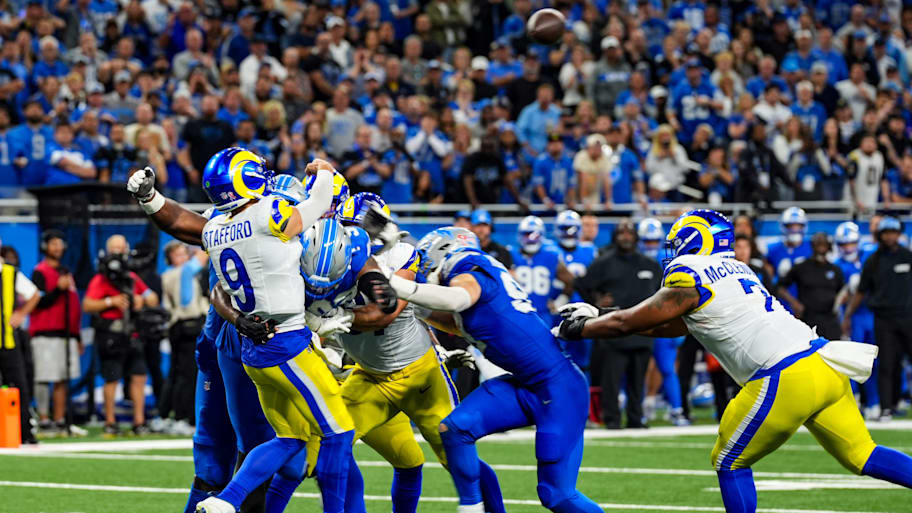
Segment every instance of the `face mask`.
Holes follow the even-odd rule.
[[[786,235],[786,240],[790,245],[795,246],[800,245],[803,241],[804,234],[800,232],[791,232]]]

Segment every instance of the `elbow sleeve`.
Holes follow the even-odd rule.
[[[452,287],[429,284],[421,284],[393,275],[390,279],[390,284],[396,292],[399,298],[429,309],[450,312],[461,312],[472,306],[473,302],[468,292],[460,287]]]

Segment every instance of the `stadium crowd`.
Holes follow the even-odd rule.
[[[0,182],[13,195],[18,187],[86,181],[124,182],[131,167],[154,163],[162,188],[173,198],[203,202],[199,173],[213,152],[234,144],[262,154],[278,172],[300,175],[313,157],[329,158],[343,170],[354,191],[378,192],[391,203],[532,203],[581,205],[583,211],[610,208],[612,204],[702,199],[712,204],[797,199],[851,200],[858,210],[872,210],[876,202],[912,203],[912,161],[909,138],[910,105],[908,53],[912,46],[912,11],[897,3],[844,0],[725,2],[639,0],[624,2],[558,0],[550,3],[565,14],[568,29],[557,46],[542,46],[525,36],[525,20],[542,2],[439,0],[205,2],[84,0],[4,2],[1,9]]]
[[[179,2],[164,0],[0,1],[0,190],[4,196],[20,196],[24,187],[94,182],[124,183],[132,169],[152,164],[164,195],[181,201],[208,202],[200,186],[201,172],[213,153],[233,145],[261,154],[277,172],[303,177],[305,165],[316,157],[334,161],[354,192],[375,192],[391,203],[543,204],[549,208],[561,204],[596,214],[617,205],[698,200],[715,206],[734,201],[766,206],[773,200],[850,200],[858,212],[872,214],[879,203],[912,205],[912,94],[909,77],[912,54],[912,9],[883,1],[816,0],[702,2],[698,0],[570,1],[364,0]],[[176,433],[192,429],[192,408],[187,409],[193,335],[206,307],[193,277],[205,265],[203,256],[176,245],[167,251],[175,272],[128,294],[98,285],[68,312],[93,312],[116,322],[122,313],[163,304],[169,309],[174,378],[155,377],[156,356],[110,338],[100,371],[109,384],[150,371],[161,412],[179,422]],[[28,379],[51,385],[54,410],[49,412],[48,386],[37,399],[46,430],[62,427],[64,382],[75,368],[59,358]],[[61,236],[43,239],[47,277],[33,281],[44,294],[33,317],[71,301],[72,280],[46,262]],[[524,21],[545,4],[563,11],[568,27],[559,45],[545,46],[527,39]],[[760,255],[749,221],[741,233],[750,244],[745,257],[771,285],[788,273]],[[477,232],[487,251],[512,261],[511,252],[490,240],[491,216],[478,209],[459,220]],[[54,356],[68,347],[71,356],[83,350],[65,321],[42,334],[31,321],[32,336],[55,339]],[[627,386],[643,389],[648,359],[639,355],[635,369],[618,369],[592,379],[615,391],[624,372],[640,376]],[[135,432],[146,431],[138,385],[133,385]],[[686,422],[690,369],[675,406]],[[595,240],[596,217],[582,216],[583,241]],[[112,426],[114,386],[105,386],[105,415]],[[643,246],[645,232],[630,225],[642,245],[623,247],[620,253],[652,251]],[[661,364],[665,381],[675,383],[674,358]],[[649,384],[645,398],[647,417],[660,385]],[[614,416],[607,425],[620,424],[617,404],[603,406]],[[639,425],[643,412],[628,410],[628,425]],[[796,309],[801,297],[788,296],[787,307]]]

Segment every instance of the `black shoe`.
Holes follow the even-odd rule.
[[[103,431],[103,435],[106,437],[110,437],[119,436],[121,433],[119,426],[116,424],[105,424]]]
[[[146,424],[141,424],[139,425],[133,425],[132,429],[132,433],[137,436],[143,436],[148,435],[152,432]]]
[[[605,423],[603,427],[605,428],[603,429],[614,430],[620,430],[621,428],[620,424],[618,423]]]
[[[37,439],[33,436],[30,436],[22,440],[22,445],[36,445],[39,443]]]

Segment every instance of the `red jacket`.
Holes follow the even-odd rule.
[[[43,293],[42,298],[30,316],[29,331],[32,336],[38,335],[49,336],[63,336],[67,334],[78,336],[80,331],[81,306],[78,295],[74,289],[62,291],[57,288],[57,283],[60,276],[59,270],[42,261],[33,269],[32,280]],[[69,316],[68,329],[64,319],[68,309]]]

